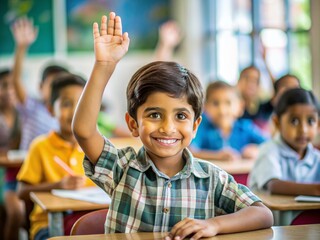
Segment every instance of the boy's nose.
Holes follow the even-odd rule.
[[[173,120],[169,119],[167,119],[163,121],[159,130],[161,133],[170,134],[175,132],[176,130],[176,128]]]
[[[306,133],[308,128],[308,124],[303,122],[300,124],[299,131],[301,133]]]

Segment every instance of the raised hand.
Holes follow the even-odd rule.
[[[17,46],[18,47],[28,47],[36,40],[38,33],[38,29],[33,25],[33,21],[29,19],[24,17],[19,19],[15,21],[11,28],[12,33]]]
[[[108,21],[106,16],[102,16],[101,20],[100,33],[98,23],[93,23],[93,28],[94,46],[96,62],[101,63],[116,63],[125,55],[128,50],[130,40],[127,33],[122,34],[122,26],[121,19],[118,15],[117,17],[114,12],[110,12],[109,19]]]
[[[178,25],[175,21],[171,20],[170,20],[161,25],[161,26],[159,29],[159,38],[160,44],[162,44],[167,47],[171,48],[175,48],[181,41],[182,37],[182,34],[180,29]]]

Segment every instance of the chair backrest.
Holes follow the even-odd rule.
[[[88,213],[79,218],[74,224],[71,230],[70,235],[78,235],[99,234],[103,234],[104,232],[104,224],[105,222],[108,209],[101,209],[103,210],[99,210]]]

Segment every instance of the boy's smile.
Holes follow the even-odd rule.
[[[173,98],[162,92],[157,92],[149,95],[146,102],[139,107],[137,113],[137,123],[134,119],[127,115],[127,119],[128,125],[131,130],[133,135],[140,137],[148,154],[159,169],[160,171],[162,166],[176,166],[182,163],[182,151],[188,146],[195,135],[198,127],[201,121],[201,118],[194,120],[194,111],[188,102],[186,96],[179,98]]]

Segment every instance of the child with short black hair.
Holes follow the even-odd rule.
[[[234,160],[243,158],[250,159],[254,159],[257,157],[258,149],[258,145],[266,140],[266,139],[260,129],[255,126],[251,120],[247,119],[239,119],[243,112],[243,103],[241,97],[235,87],[223,81],[216,81],[209,84],[206,91],[205,105],[205,112],[202,116],[202,122],[198,129],[197,134],[190,146],[193,153],[196,157],[209,160]]]
[[[49,101],[51,111],[58,121],[60,126],[59,131],[52,131],[46,135],[39,136],[32,142],[26,158],[18,174],[19,186],[18,191],[19,197],[27,201],[31,191],[49,191],[52,189],[76,189],[88,185],[94,185],[89,179],[85,180],[84,175],[84,171],[82,165],[82,160],[84,156],[83,152],[77,143],[71,130],[71,123],[76,105],[85,85],[85,80],[79,76],[67,73],[63,73],[56,76],[52,83],[52,88]],[[48,224],[47,215],[37,204],[30,215],[31,225],[30,233],[31,239],[46,239],[49,237],[48,232]],[[56,163],[55,159],[62,161],[74,171],[74,176],[69,175],[60,165]]]
[[[238,185],[230,175],[208,162],[195,159],[187,149],[200,124],[203,96],[200,81],[188,70],[175,62],[153,62],[139,69],[132,77],[127,88],[127,105],[126,121],[132,135],[141,139],[143,146],[137,154],[132,147],[118,149],[107,139],[100,135],[96,127],[96,123],[101,103],[102,94],[118,62],[127,52],[130,40],[127,33],[122,34],[121,18],[111,11],[107,25],[107,16],[102,16],[100,30],[95,22],[93,26],[95,61],[92,73],[77,107],[73,122],[73,132],[86,155],[84,165],[86,174],[112,197],[105,225],[105,233],[146,231],[150,232],[170,232],[166,239],[183,239],[191,235],[193,240],[222,233],[238,232],[270,227],[272,223],[272,214],[249,189],[242,185]]]
[[[253,189],[268,190],[272,193],[278,194],[299,195],[320,195],[320,151],[314,148],[311,143],[317,133],[319,122],[319,105],[315,97],[312,92],[299,88],[288,90],[281,96],[275,109],[275,114],[273,118],[274,123],[278,130],[280,135],[261,146],[259,156],[249,176],[249,184]]]

